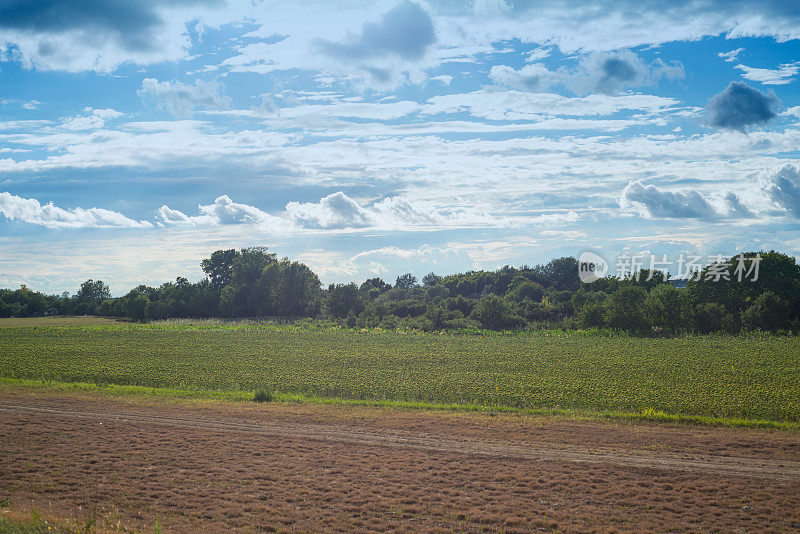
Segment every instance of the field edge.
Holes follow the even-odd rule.
[[[309,396],[301,394],[274,392],[272,402],[296,404],[373,407],[391,409],[427,411],[441,411],[492,414],[498,413],[540,417],[556,417],[586,420],[607,420],[718,427],[770,429],[800,434],[800,423],[768,420],[673,414],[651,409],[635,412],[581,409],[532,408],[519,408],[491,405],[438,403],[410,401]],[[0,377],[0,391],[11,389],[26,389],[53,392],[70,392],[113,397],[141,397],[166,400],[187,401],[252,402],[254,391],[236,390],[186,389],[79,382],[67,382]]]

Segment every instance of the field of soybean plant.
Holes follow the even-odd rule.
[[[756,336],[747,337],[707,336],[671,338],[606,337],[552,332],[515,334],[445,335],[284,326],[251,323],[173,322],[145,324],[47,325],[41,326],[0,325],[0,374],[1,378],[159,387],[194,390],[252,391],[263,387],[279,393],[333,398],[422,402],[519,409],[610,411],[746,419],[793,423],[800,422],[800,340],[796,337]]]

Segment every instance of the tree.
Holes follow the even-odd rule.
[[[519,302],[523,300],[528,299],[534,302],[540,302],[544,295],[544,289],[539,283],[527,281],[522,282],[514,289],[509,293],[509,297],[513,300]]]
[[[273,253],[269,253],[266,247],[243,248],[234,259],[232,263],[229,283],[221,290],[220,303],[220,309],[223,314],[234,317],[248,317],[270,315],[275,313],[274,290],[277,280],[276,272],[272,271],[265,273],[267,267],[277,262],[277,256]]]
[[[88,314],[95,313],[97,309],[103,301],[111,297],[109,289],[107,285],[101,281],[90,279],[82,283],[76,295],[76,301],[79,309],[82,314]]]
[[[227,250],[218,250],[212,253],[210,258],[202,260],[201,267],[204,272],[208,277],[212,284],[218,286],[222,286],[226,285],[230,282],[232,273],[234,260],[240,255],[235,249],[229,249]]]
[[[645,318],[650,325],[660,331],[667,333],[672,333],[691,328],[691,306],[688,295],[685,291],[677,289],[667,284],[663,284],[654,288],[647,296],[642,305],[642,310]]]
[[[472,312],[472,317],[479,322],[486,328],[497,329],[520,326],[523,321],[513,311],[510,305],[502,298],[495,295],[489,295],[479,300]]]
[[[716,303],[703,303],[696,306],[694,316],[695,328],[699,333],[704,334],[719,331],[727,331],[731,332],[735,330],[735,321],[732,314],[723,305]]]
[[[765,331],[775,331],[789,328],[790,320],[790,312],[788,303],[780,298],[771,291],[767,291],[759,296],[751,306],[743,313],[742,319],[743,325],[750,329],[759,329]]]
[[[275,277],[271,277],[275,283],[273,292],[276,311],[279,315],[290,316],[314,316],[319,313],[320,297],[321,290],[319,278],[305,265],[299,262],[290,262],[287,258],[276,264],[272,264],[266,268],[265,272],[270,269],[276,270]]]
[[[411,273],[407,273],[397,277],[395,285],[397,289],[405,290],[409,290],[417,285],[418,279]]]
[[[437,285],[441,283],[443,279],[441,276],[435,274],[435,273],[431,272],[424,276],[423,276],[422,280],[423,286],[428,287],[432,287]]]
[[[150,304],[148,298],[144,295],[134,291],[135,294],[130,299],[125,309],[126,316],[139,321],[145,321],[148,317],[148,311]]]
[[[327,304],[330,315],[334,317],[346,317],[352,311],[355,316],[363,311],[363,305],[360,300],[357,286],[353,283],[349,284],[331,284],[328,289]]]
[[[387,291],[391,289],[391,285],[385,282],[379,277],[374,277],[376,278],[371,278],[362,283],[359,290],[369,293],[371,289],[376,289],[380,293]]]
[[[645,331],[647,324],[642,312],[642,305],[647,296],[647,292],[643,288],[635,286],[628,286],[621,288],[611,295],[607,303],[607,323],[614,328],[618,328],[633,332]]]
[[[578,260],[572,257],[563,257],[552,260],[543,266],[539,266],[533,270],[539,282],[545,287],[551,287],[560,290],[568,290],[575,291],[580,285],[580,281],[578,273]]]

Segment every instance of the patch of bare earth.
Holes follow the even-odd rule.
[[[98,527],[152,530],[156,523],[165,531],[448,531],[781,531],[800,531],[800,436],[784,432],[582,421],[563,419],[303,405],[122,400],[85,395],[6,390],[0,392],[0,503],[6,498],[17,512],[34,508],[46,516],[94,522]]]

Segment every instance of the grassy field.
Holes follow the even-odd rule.
[[[35,327],[40,326],[80,326],[103,325],[120,324],[120,322],[113,318],[90,316],[52,316],[48,317],[26,317],[0,318],[0,328],[8,327],[23,326]]]
[[[355,331],[207,322],[194,323],[114,324],[16,326],[0,323],[0,378],[172,388],[183,390],[251,391],[263,387],[286,395],[486,406],[516,409],[590,410],[751,419],[800,423],[800,340],[795,337],[694,337],[666,339],[618,338],[549,333],[510,335],[443,335]]]

